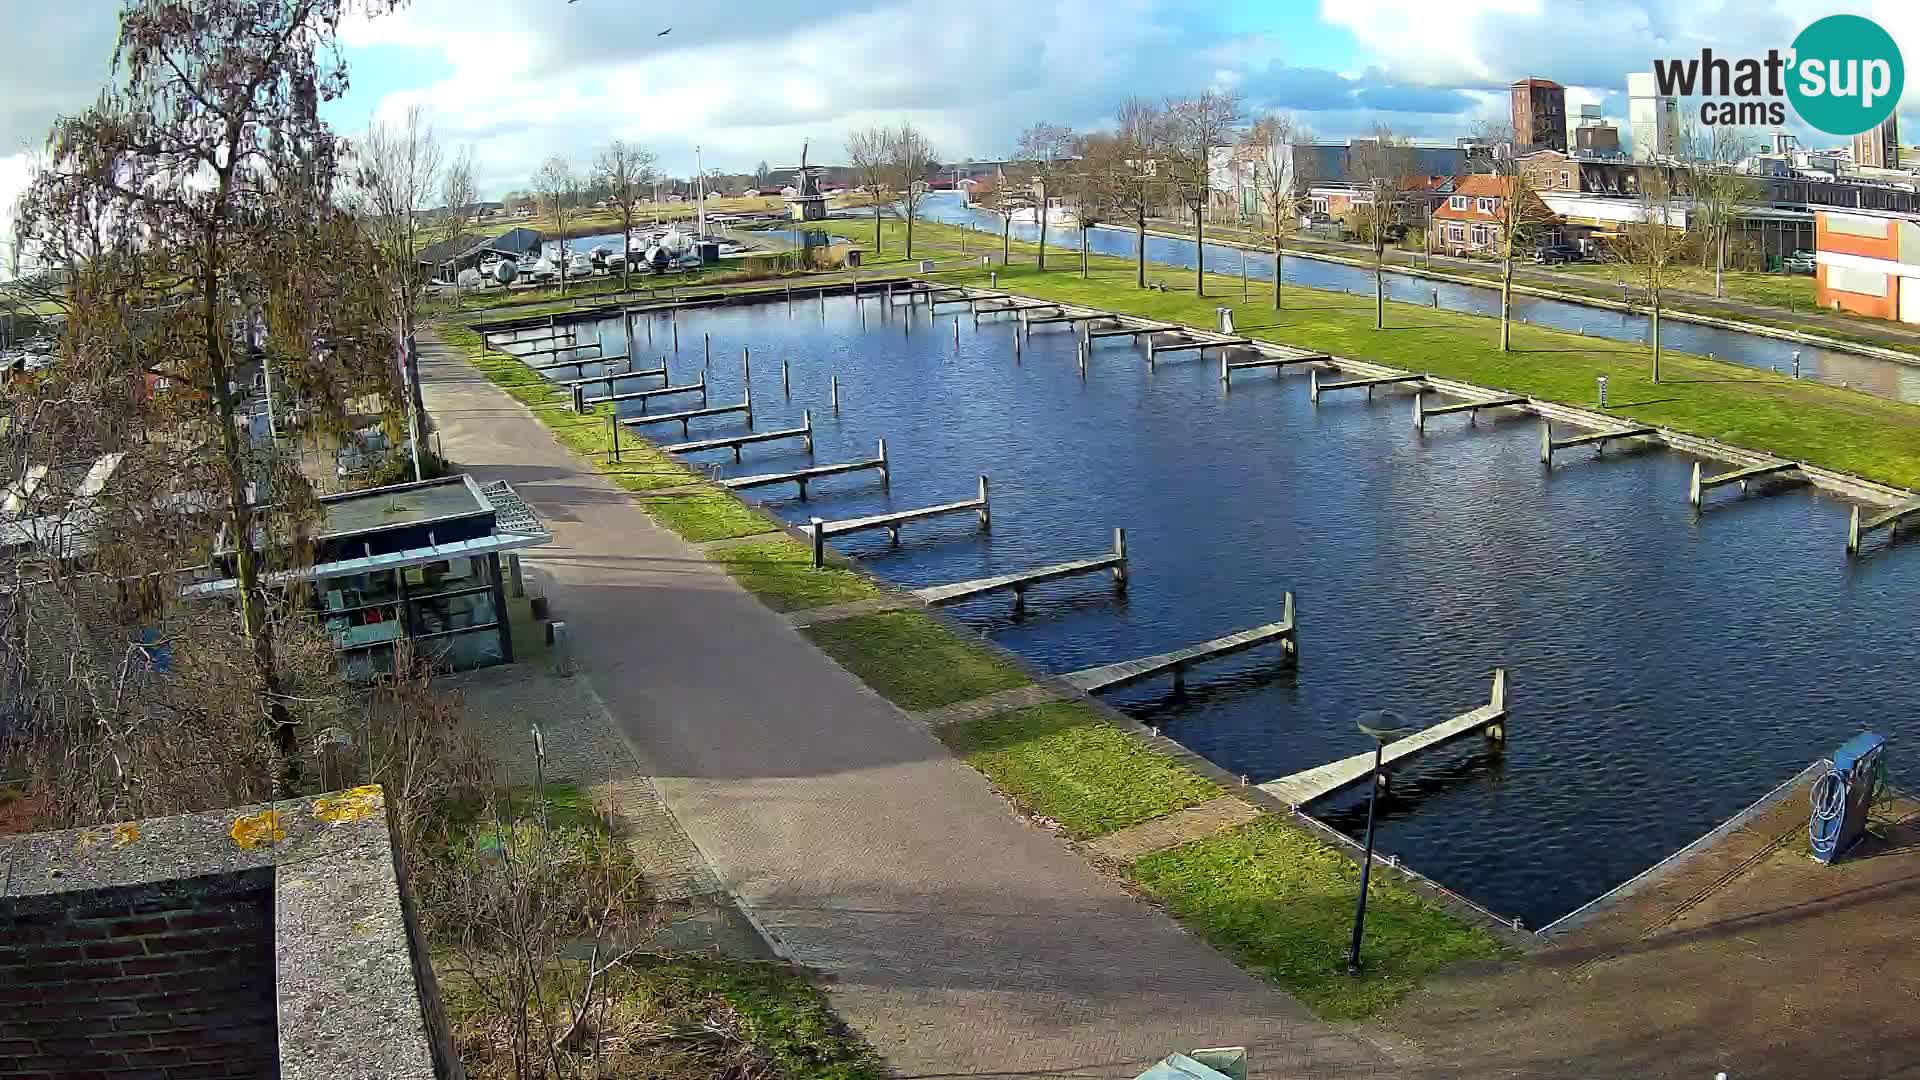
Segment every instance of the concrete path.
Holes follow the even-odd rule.
[[[429,335],[421,335],[427,408],[442,432],[443,451],[483,480],[509,480],[551,525],[556,543],[528,554],[544,571],[556,613],[570,624],[579,660],[676,817],[721,877],[793,959],[822,971],[835,1009],[874,1043],[902,1077],[997,1076],[1129,1077],[1173,1049],[1245,1044],[1261,1078],[1374,1076],[1400,1071],[1367,1040],[1312,1018],[1303,1005],[1261,982],[1102,875],[1050,834],[1019,822],[981,776],[951,757],[931,734],[834,665],[691,546],[657,525],[626,496],[560,447],[532,416]]]

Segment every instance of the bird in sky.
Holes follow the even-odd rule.
[[[664,37],[672,32],[672,28],[670,27],[664,29],[656,34],[657,37]]]

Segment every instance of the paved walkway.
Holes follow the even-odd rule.
[[[930,734],[826,659],[789,625],[554,441],[528,413],[429,335],[422,334],[425,397],[447,454],[485,480],[510,480],[552,526],[555,543],[528,556],[542,568],[557,615],[568,620],[578,658],[672,811],[718,874],[794,959],[822,971],[836,1010],[875,1044],[902,1077],[995,1076],[1129,1077],[1170,1050],[1246,1044],[1261,1078],[1374,1076],[1400,1072],[1374,1044],[1325,1023],[1129,895],[1050,834],[1019,821],[983,778],[950,756]]]

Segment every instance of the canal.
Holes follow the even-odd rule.
[[[1230,771],[1260,782],[1367,748],[1353,717],[1383,707],[1425,726],[1484,703],[1491,668],[1509,669],[1511,717],[1504,752],[1470,740],[1407,769],[1382,807],[1382,848],[1500,913],[1540,926],[1657,862],[1866,726],[1887,732],[1899,747],[1920,732],[1920,693],[1907,658],[1920,627],[1920,551],[1900,545],[1851,562],[1843,552],[1848,507],[1802,488],[1743,498],[1728,490],[1697,514],[1685,498],[1691,458],[1670,452],[1568,452],[1543,471],[1535,419],[1445,417],[1416,434],[1406,393],[1307,399],[1305,375],[1245,374],[1224,394],[1213,363],[1167,356],[1153,373],[1125,338],[1099,344],[1083,380],[1068,331],[1037,329],[1016,355],[1012,321],[899,310],[844,298],[703,310],[680,319],[677,357],[665,318],[635,332],[640,363],[667,353],[677,383],[698,377],[704,332],[712,335],[711,405],[741,399],[741,347],[750,346],[757,428],[792,427],[811,408],[817,433],[813,459],[784,443],[706,455],[725,476],[866,458],[884,435],[894,466],[890,492],[866,473],[820,482],[807,503],[768,488],[767,508],[789,521],[841,518],[971,497],[979,472],[993,478],[993,532],[979,535],[970,516],[910,525],[897,549],[879,531],[836,543],[885,580],[908,586],[950,582],[1101,553],[1115,525],[1128,528],[1133,584],[1123,600],[1091,577],[1038,588],[1019,619],[1004,595],[949,610],[994,640],[1055,673],[1154,653],[1279,618],[1285,590],[1299,597],[1299,666],[1282,667],[1267,649],[1197,671],[1183,699],[1158,681],[1110,699]],[[1364,814],[1358,795],[1316,809],[1337,827],[1357,832]],[[594,324],[608,354],[627,352],[619,321]],[[694,435],[738,432],[735,416],[697,422]],[[828,409],[828,380],[841,378],[841,412]],[[1895,751],[1896,773],[1920,782],[1920,771]],[[780,360],[791,362],[791,395],[781,392]]]
[[[1920,367],[1667,318],[1662,324],[1663,346],[1755,367],[1791,372],[1795,351],[1801,354],[1801,375],[1899,400],[1920,403]],[[1647,317],[1556,300],[1516,296],[1512,315],[1532,323],[1619,341],[1646,342],[1650,330]],[[1392,300],[1427,305],[1437,300],[1440,308],[1497,317],[1500,297],[1496,289],[1442,282],[1390,271],[1384,275],[1387,294]],[[1372,296],[1374,285],[1371,269],[1295,255],[1284,259],[1284,283]],[[1000,237],[1001,221],[997,214],[968,207],[956,193],[928,195],[920,212],[930,220],[976,229]],[[1249,280],[1272,282],[1272,255],[1212,243],[1206,244],[1206,264],[1211,272],[1235,277],[1244,265]],[[1193,240],[1149,234],[1146,240],[1147,261],[1167,266],[1192,268],[1195,248]],[[1095,253],[1132,259],[1137,238],[1131,229],[1101,226],[1089,230],[1089,249]],[[1049,226],[1049,251],[1057,243],[1078,253],[1079,231]],[[1037,239],[1037,225],[1015,224],[1012,236],[1029,243]],[[863,235],[857,218],[837,222],[856,242]]]

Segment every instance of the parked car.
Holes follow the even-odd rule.
[[[1581,261],[1583,256],[1579,248],[1565,244],[1550,244],[1537,247],[1532,258],[1536,264],[1549,265]]]
[[[1783,262],[1783,267],[1786,272],[1794,274],[1806,274],[1810,275],[1816,273],[1816,257],[1814,252],[1802,250],[1798,250],[1789,255]]]

